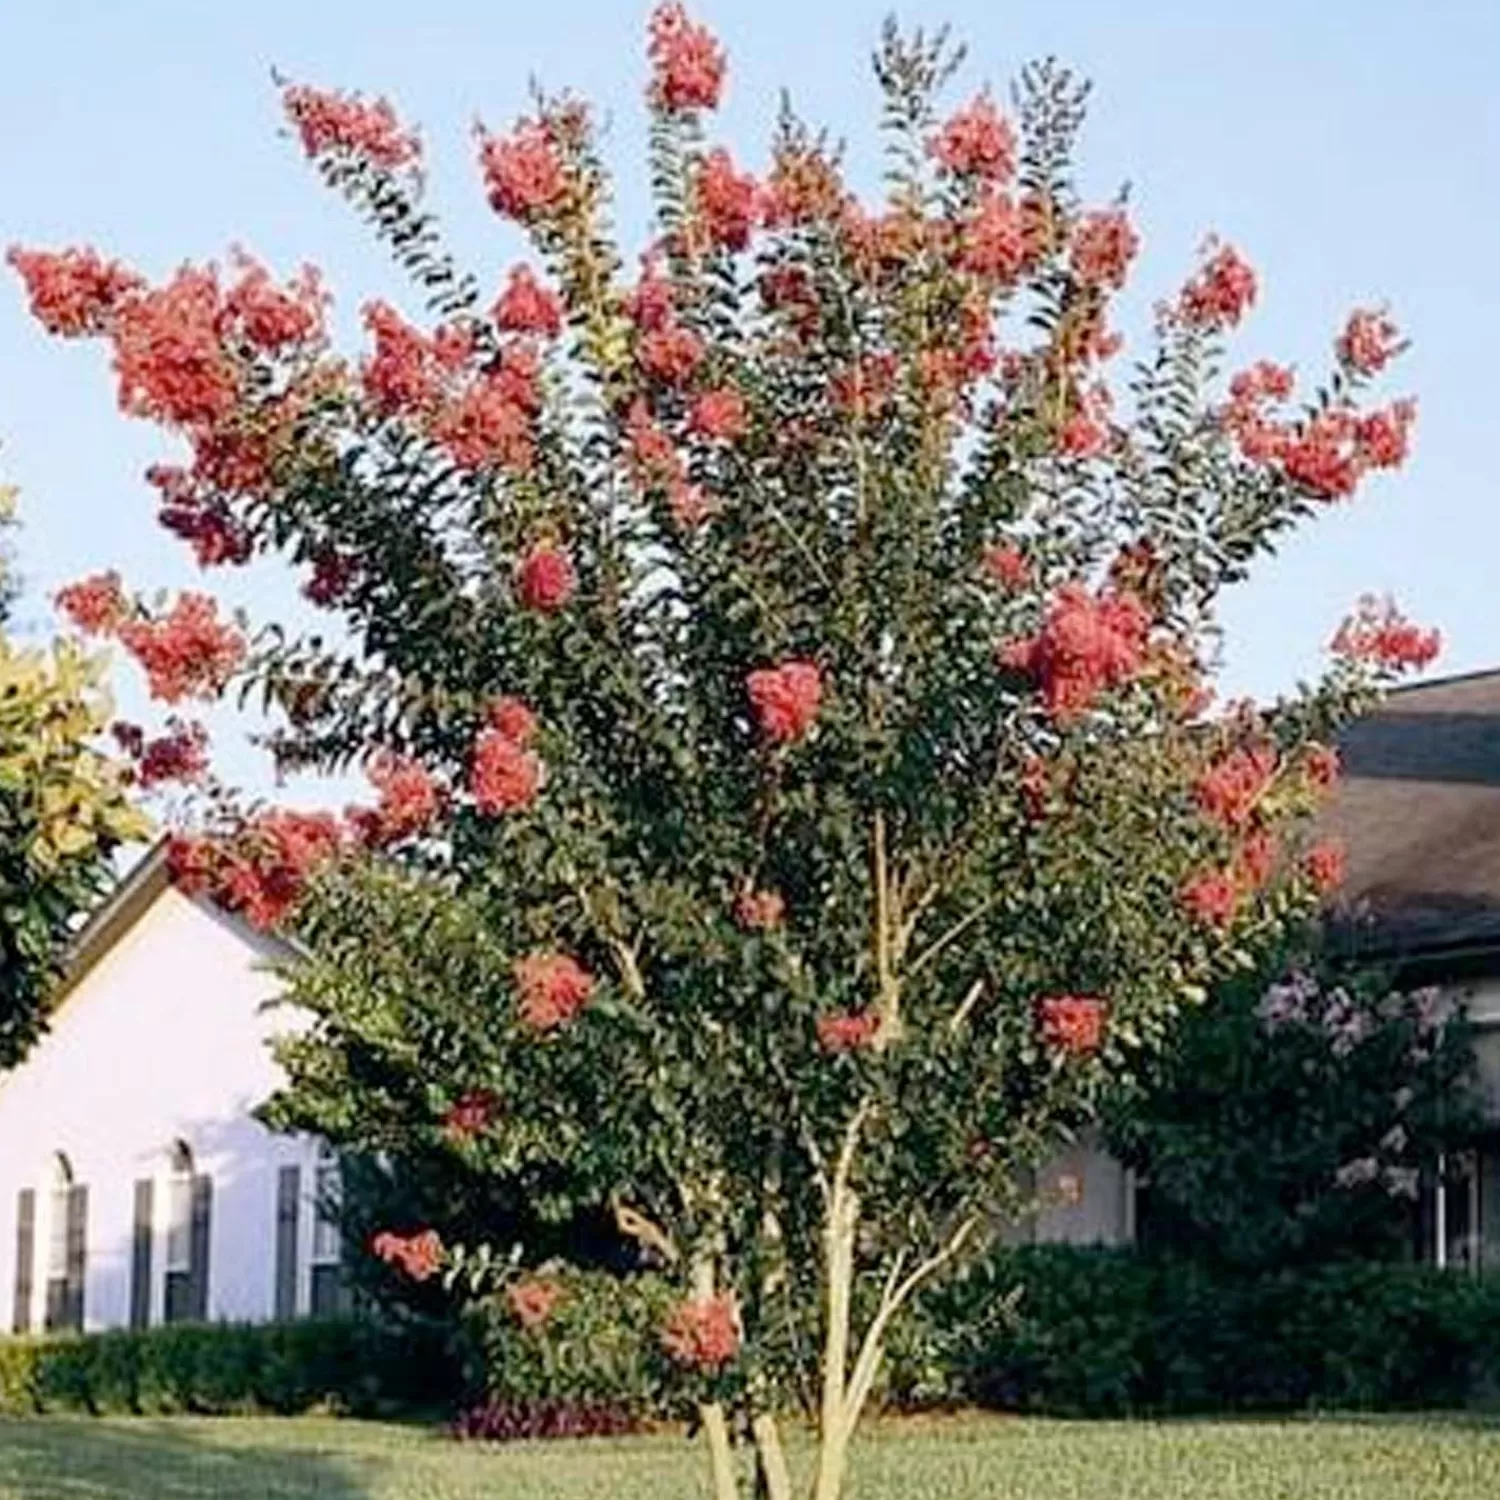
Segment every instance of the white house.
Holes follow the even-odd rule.
[[[338,1234],[317,1208],[336,1187],[336,1165],[312,1140],[273,1135],[251,1117],[279,1080],[267,1043],[291,1018],[267,1006],[277,989],[266,962],[280,955],[279,945],[208,903],[182,895],[170,882],[161,846],[137,866],[81,933],[50,1031],[22,1064],[0,1078],[0,1331],[141,1326],[176,1320],[288,1318],[330,1308],[339,1300]]]

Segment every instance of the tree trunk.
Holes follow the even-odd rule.
[[[830,1200],[826,1228],[826,1324],[818,1460],[814,1494],[815,1500],[839,1500],[844,1481],[850,1425],[848,1417],[846,1392],[857,1199],[845,1182],[837,1182]]]
[[[728,1422],[722,1405],[717,1402],[701,1404],[698,1410],[709,1454],[715,1500],[738,1500],[738,1488],[734,1471],[733,1452]]]
[[[792,1488],[790,1476],[775,1417],[769,1413],[762,1413],[752,1419],[752,1433],[756,1446],[758,1466],[758,1493],[764,1496],[764,1500],[792,1500]]]

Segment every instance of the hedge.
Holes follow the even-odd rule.
[[[1451,1408],[1493,1399],[1500,1387],[1500,1280],[1417,1265],[1345,1262],[1256,1276],[1214,1273],[1196,1264],[1142,1257],[1131,1251],[1048,1246],[1007,1251],[980,1262],[929,1297],[892,1356],[886,1399],[901,1406],[963,1402],[1066,1416],[1265,1410]]]
[[[391,1329],[368,1322],[311,1321],[285,1324],[182,1324],[144,1330],[33,1338],[0,1338],[0,1415],[73,1410],[102,1414],[193,1412],[205,1414],[252,1412],[297,1413],[320,1407],[363,1415],[417,1408],[450,1409],[460,1394],[460,1369],[443,1334],[424,1328]]]
[[[1355,1262],[1241,1278],[1127,1251],[1048,1246],[1003,1251],[979,1262],[923,1300],[891,1348],[881,1394],[886,1406],[902,1408],[971,1404],[1043,1413],[1092,1416],[1227,1411],[1457,1407],[1500,1396],[1500,1280],[1418,1266]],[[681,1412],[657,1334],[670,1290],[663,1280],[596,1273],[566,1274],[560,1300],[543,1330],[522,1329],[500,1298],[472,1309],[459,1341],[423,1324],[394,1329],[366,1322],[180,1326],[72,1337],[0,1340],[0,1413],[66,1410],[97,1412],[300,1412],[319,1406],[355,1414],[468,1409],[458,1423],[469,1436],[499,1437],[545,1431],[620,1430]]]

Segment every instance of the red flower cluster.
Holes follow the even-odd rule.
[[[857,1050],[871,1043],[879,1031],[880,1024],[878,1015],[869,1011],[857,1012],[841,1012],[819,1017],[815,1027],[818,1044],[824,1051],[835,1054]]]
[[[577,576],[571,560],[566,552],[552,545],[540,544],[535,546],[522,558],[516,573],[516,592],[519,602],[526,608],[546,612],[554,612],[564,607],[574,595],[577,585]]]
[[[1340,773],[1340,758],[1337,749],[1314,743],[1307,748],[1304,760],[1304,769],[1309,785],[1318,792],[1325,793],[1333,789]]]
[[[506,1291],[506,1302],[517,1322],[528,1332],[534,1332],[546,1324],[562,1296],[562,1288],[553,1280],[535,1277],[527,1277],[510,1285]]]
[[[1339,361],[1349,369],[1363,375],[1377,374],[1402,348],[1399,330],[1389,317],[1377,310],[1359,309],[1352,313],[1344,330],[1337,340],[1335,347]]]
[[[116,625],[118,639],[146,671],[151,697],[172,704],[188,696],[211,697],[219,695],[247,653],[246,640],[237,628],[218,620],[216,601],[201,593],[183,592],[167,614],[157,619],[132,619]]]
[[[404,320],[392,307],[380,301],[365,305],[362,315],[365,326],[374,337],[374,351],[362,364],[361,375],[366,394],[383,415],[424,413],[437,401],[445,375],[462,366],[470,353],[450,334],[440,347]]]
[[[1245,838],[1236,854],[1229,873],[1242,893],[1248,894],[1263,888],[1270,879],[1274,869],[1279,847],[1276,836],[1265,828],[1255,828]]]
[[[897,357],[887,350],[862,355],[857,364],[835,376],[830,387],[830,399],[841,412],[858,417],[870,417],[882,411],[892,398],[899,369]]]
[[[535,729],[534,717],[526,706],[514,698],[500,699],[490,712],[491,727],[480,732],[475,744],[471,780],[476,805],[482,813],[493,815],[526,807],[535,799],[542,783],[543,767],[539,758],[524,747]]]
[[[648,54],[654,69],[649,98],[659,108],[674,112],[718,107],[726,68],[725,54],[712,33],[703,25],[689,21],[684,6],[676,0],[658,4],[650,17]]]
[[[312,560],[312,573],[301,592],[313,603],[326,607],[336,604],[344,595],[358,572],[358,563],[354,557],[331,548],[323,548],[314,553]]]
[[[704,347],[700,338],[690,330],[674,323],[668,322],[644,332],[637,345],[637,359],[646,374],[667,385],[681,386],[689,381],[704,357]]]
[[[1263,400],[1286,400],[1291,394],[1296,380],[1292,369],[1262,359],[1253,366],[1234,375],[1230,383],[1230,395],[1234,408],[1253,409]]]
[[[32,315],[52,334],[68,337],[99,334],[106,331],[122,299],[146,285],[143,278],[117,261],[106,261],[90,248],[75,248],[56,253],[28,250],[13,245],[5,257],[26,283]]]
[[[237,330],[255,349],[272,354],[291,346],[310,342],[322,336],[324,311],[330,299],[323,288],[320,274],[314,266],[307,266],[283,288],[276,286],[267,268],[242,253],[236,258],[242,274],[225,296],[223,310],[227,325]]]
[[[1058,592],[1037,635],[1002,648],[1001,663],[1030,675],[1039,683],[1048,712],[1060,722],[1067,722],[1087,710],[1103,691],[1119,687],[1135,675],[1143,661],[1150,621],[1147,611],[1129,594],[1106,593],[1093,597],[1082,584],[1068,584]]]
[[[1356,612],[1342,622],[1330,646],[1334,654],[1351,661],[1367,662],[1386,672],[1423,669],[1435,659],[1441,648],[1441,635],[1436,629],[1424,630],[1409,621],[1389,598],[1382,602],[1371,595],[1360,599]]]
[[[733,1361],[741,1346],[741,1333],[738,1309],[732,1293],[719,1294],[682,1301],[671,1311],[662,1329],[661,1342],[669,1357],[683,1366],[704,1371],[717,1370]]]
[[[1192,877],[1182,889],[1181,896],[1184,907],[1198,920],[1210,925],[1225,927],[1229,925],[1238,909],[1241,893],[1239,885],[1231,871],[1206,871]]]
[[[530,268],[523,264],[512,268],[505,288],[493,307],[492,315],[498,327],[505,331],[554,338],[561,332],[563,307],[561,298],[538,281]]]
[[[945,170],[958,176],[972,177],[995,183],[1009,181],[1015,170],[1015,134],[1009,122],[1002,117],[988,95],[980,95],[950,117],[938,133],[927,142],[929,152]]]
[[[754,670],[747,675],[746,686],[752,709],[761,730],[769,739],[782,743],[795,741],[805,736],[813,726],[821,704],[822,684],[818,668],[813,663],[793,660],[769,668]]]
[[[1009,592],[1025,588],[1031,579],[1031,567],[1023,552],[1014,546],[1007,544],[996,544],[986,549],[983,559],[985,573],[998,585]]]
[[[702,392],[692,403],[688,416],[688,426],[692,431],[709,440],[732,442],[743,436],[748,427],[748,415],[746,403],[740,391],[735,386],[726,386]]]
[[[446,1111],[443,1118],[444,1131],[449,1138],[456,1141],[470,1140],[482,1133],[497,1115],[499,1106],[498,1096],[491,1090],[483,1088],[466,1090]]]
[[[136,773],[140,786],[147,789],[169,782],[189,783],[200,780],[208,770],[208,733],[203,724],[170,719],[166,733],[148,740],[142,739],[132,752],[137,760]]]
[[[735,915],[740,926],[749,931],[774,929],[782,924],[785,912],[784,898],[775,890],[745,890],[736,898]]]
[[[477,470],[493,465],[519,474],[529,471],[534,457],[532,413],[516,396],[528,398],[524,372],[502,360],[500,368],[484,372],[462,389],[433,416],[430,432],[460,467]]]
[[[383,749],[373,755],[366,767],[366,776],[379,795],[376,808],[352,808],[346,817],[357,838],[369,848],[381,848],[418,835],[431,826],[439,811],[441,799],[437,784],[423,765],[414,758]]]
[[[1257,279],[1253,270],[1232,247],[1226,245],[1218,248],[1182,290],[1179,306],[1180,314],[1189,325],[1205,329],[1221,330],[1238,324],[1255,300],[1257,292]]]
[[[224,312],[220,288],[214,271],[184,267],[164,286],[128,296],[116,308],[113,321],[114,365],[119,381],[119,402],[125,413],[187,427],[216,426],[236,408],[241,392],[241,372],[224,345]]]
[[[1343,883],[1346,873],[1346,856],[1343,846],[1335,840],[1323,840],[1310,848],[1304,857],[1304,869],[1318,891],[1326,896]]]
[[[371,1250],[376,1257],[388,1265],[397,1267],[413,1280],[419,1282],[426,1282],[441,1269],[444,1256],[444,1246],[436,1230],[429,1229],[410,1236],[402,1236],[386,1231],[376,1234],[371,1243]]]
[[[1264,793],[1268,790],[1277,773],[1278,761],[1274,748],[1268,745],[1240,746],[1206,769],[1195,782],[1194,795],[1204,813],[1227,829],[1236,830],[1245,828],[1250,822]]]
[[[1031,246],[1025,215],[1007,193],[988,193],[976,211],[964,224],[959,233],[957,259],[961,268],[977,276],[1005,285],[1013,283],[1029,262]]]
[[[489,707],[487,716],[490,724],[497,732],[519,744],[526,745],[536,732],[536,717],[530,708],[520,700],[506,694],[494,701]]]
[[[279,925],[303,897],[308,880],[341,849],[342,835],[338,821],[328,814],[275,810],[254,817],[233,839],[215,839],[178,835],[169,844],[169,864],[174,880],[187,894],[206,893],[228,910],[240,913],[253,925],[266,931]]]
[[[382,168],[395,169],[417,161],[421,148],[415,133],[403,130],[392,106],[383,98],[368,102],[359,96],[298,85],[284,89],[283,102],[287,115],[297,129],[307,156],[315,158],[329,152],[347,152]]]
[[[758,213],[759,191],[753,175],[737,173],[729,153],[721,147],[709,154],[697,173],[694,186],[694,201],[701,224],[711,242],[726,249],[740,251],[746,249]]]
[[[56,605],[76,628],[88,635],[112,635],[129,613],[129,605],[123,593],[120,576],[115,570],[90,576],[60,589],[55,596]]]
[[[787,227],[833,217],[845,206],[846,198],[836,167],[822,151],[801,146],[785,146],[777,151],[763,191],[761,205],[763,220],[769,227]]]
[[[540,952],[521,959],[515,964],[515,982],[520,995],[519,1017],[524,1025],[537,1032],[550,1031],[571,1020],[587,1005],[595,987],[595,978],[570,956],[554,952]]]
[[[480,130],[480,164],[490,204],[498,213],[528,224],[557,206],[568,189],[564,164],[548,127],[537,121],[523,121],[508,138],[493,137]]]
[[[1107,1002],[1100,997],[1063,995],[1038,998],[1034,1004],[1034,1015],[1043,1044],[1069,1055],[1080,1056],[1096,1052],[1102,1041]]]
[[[1074,276],[1084,285],[1119,288],[1124,285],[1130,264],[1139,250],[1140,238],[1122,208],[1085,214],[1079,220],[1073,231],[1070,258]]]

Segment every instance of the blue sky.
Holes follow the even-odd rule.
[[[1119,320],[1127,332],[1182,279],[1204,234],[1215,230],[1240,246],[1262,273],[1262,301],[1234,348],[1236,363],[1270,356],[1320,371],[1331,336],[1351,304],[1387,301],[1415,343],[1389,388],[1421,398],[1415,457],[1399,475],[1374,479],[1353,504],[1329,510],[1227,601],[1227,689],[1268,694],[1319,668],[1322,646],[1345,607],[1362,591],[1393,591],[1414,617],[1444,628],[1446,672],[1500,664],[1500,614],[1492,591],[1500,534],[1492,469],[1500,396],[1494,353],[1500,346],[1500,7],[1487,0],[1261,0],[1257,3],[1079,0],[997,5],[990,0],[923,0],[900,8],[904,24],[952,24],[971,54],[955,98],[988,80],[1002,87],[1022,60],[1052,52],[1095,80],[1094,108],[1084,140],[1083,181],[1102,200],[1127,179],[1146,248]],[[363,299],[402,290],[344,206],[321,189],[280,127],[270,68],[319,84],[386,92],[424,130],[433,196],[467,262],[496,280],[521,247],[483,206],[468,132],[476,116],[501,125],[525,106],[528,78],[578,89],[606,120],[626,233],[640,229],[644,3],[510,4],[469,0],[216,3],[24,4],[0,4],[0,242],[93,243],[155,275],[243,244],[280,270],[310,259],[326,268],[348,331]],[[182,546],[155,528],[141,470],[171,447],[153,428],[118,417],[102,350],[51,342],[30,321],[9,277],[0,291],[0,476],[23,485],[22,563],[31,586],[23,616],[39,628],[56,584],[109,565],[138,587],[190,585],[196,571]],[[700,9],[731,49],[731,87],[718,124],[738,158],[763,164],[766,119],[785,85],[803,114],[846,137],[857,169],[873,172],[875,92],[866,61],[887,6],[862,0],[726,0]],[[295,597],[274,566],[211,578],[220,594],[265,618]],[[224,763],[232,776],[265,782],[258,762],[230,744]]]

